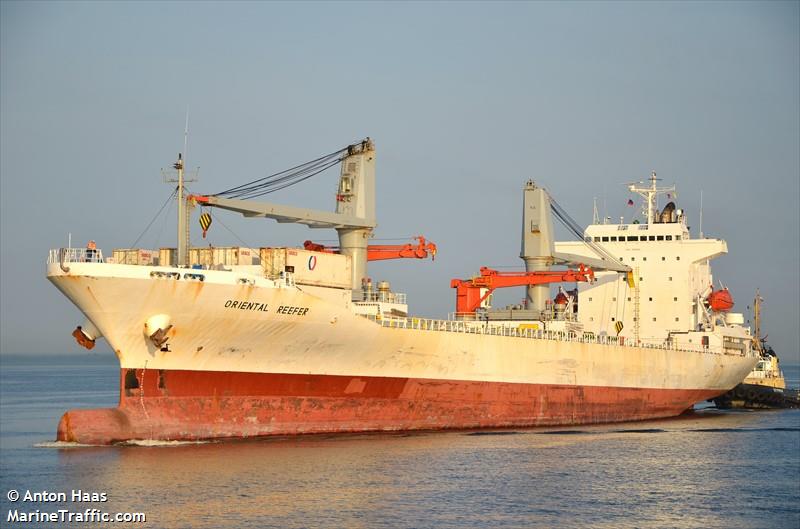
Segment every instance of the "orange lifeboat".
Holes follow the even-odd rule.
[[[726,312],[733,308],[734,302],[732,297],[727,288],[723,288],[722,290],[712,291],[707,298],[707,302],[712,311],[719,312]]]

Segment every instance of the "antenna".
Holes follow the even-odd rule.
[[[703,191],[701,188],[700,193],[700,201],[699,222],[699,236],[701,239],[704,238],[703,233],[702,227],[703,217]]]
[[[179,153],[177,161],[173,165],[174,171],[162,169],[162,173],[165,183],[177,183],[178,221],[177,254],[177,264],[180,266],[187,266],[189,259],[189,246],[190,242],[189,221],[191,204],[185,199],[185,184],[188,182],[193,182],[197,181],[198,170],[187,172],[185,170],[186,155],[188,150],[188,125],[189,121],[188,106],[187,108],[184,136],[184,149],[183,153]]]
[[[184,140],[184,146],[183,155],[184,165],[188,157],[188,141],[189,119],[189,109],[187,104],[185,125]]]
[[[657,181],[662,180],[656,177],[656,172],[652,170],[650,178],[650,186],[640,186],[635,183],[631,183],[627,186],[630,192],[639,194],[645,201],[642,206],[642,214],[647,217],[646,223],[651,224],[657,221],[658,203],[658,195],[664,193],[675,191],[675,186],[665,187],[657,187]]]
[[[593,197],[593,220],[592,224],[596,224],[594,225],[600,224],[599,217],[599,215],[597,205],[597,197]]]

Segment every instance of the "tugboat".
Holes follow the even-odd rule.
[[[763,300],[757,290],[754,302],[754,330],[753,347],[758,353],[760,357],[755,367],[741,383],[731,390],[712,400],[717,407],[723,409],[741,408],[748,409],[780,408],[797,407],[796,399],[790,398],[786,393],[786,386],[784,377],[780,367],[779,359],[773,348],[766,343],[766,337],[761,338],[761,304]]]

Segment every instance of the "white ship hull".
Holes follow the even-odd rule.
[[[677,415],[696,403],[726,392],[742,380],[755,364],[755,357],[702,348],[693,351],[630,345],[580,337],[572,339],[529,330],[484,328],[476,324],[409,319],[375,322],[353,313],[347,290],[299,286],[246,273],[91,263],[69,263],[68,273],[56,263],[48,264],[48,278],[90,319],[117,353],[121,367],[119,408],[66,413],[59,427],[59,439],[90,443],[108,443],[137,438],[182,439],[241,437],[309,433],[557,425],[637,420]],[[166,347],[156,347],[145,324],[156,316],[170,323]]]

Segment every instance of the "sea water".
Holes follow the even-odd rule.
[[[596,426],[414,434],[319,436],[219,443],[139,442],[129,446],[99,447],[72,446],[53,442],[59,417],[67,409],[115,406],[118,395],[118,367],[114,358],[98,356],[1,357],[0,362],[0,527],[61,527],[69,524],[41,520],[43,516],[77,514],[93,521],[101,513],[144,514],[146,522],[100,524],[73,520],[72,527],[232,528],[488,528],[574,527],[619,528],[800,528],[800,410],[722,411],[703,404],[693,413],[675,419]],[[800,369],[784,367],[790,387],[800,385]],[[29,523],[20,522],[20,512],[39,519]]]

